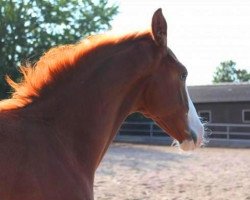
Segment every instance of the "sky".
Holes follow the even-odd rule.
[[[118,32],[129,32],[132,30],[142,30],[150,27],[153,13],[159,8],[163,8],[163,13],[167,21],[168,27],[168,45],[176,55],[179,60],[187,67],[189,75],[188,74],[187,85],[204,85],[211,84],[214,72],[221,62],[228,60],[232,60],[236,62],[237,68],[250,70],[250,0],[110,0],[110,3],[116,3],[119,7],[119,14],[115,16],[112,23],[113,31]]]

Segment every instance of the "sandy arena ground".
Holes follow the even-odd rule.
[[[97,172],[95,180],[95,199],[98,200],[250,200],[250,149],[235,149],[213,148],[205,148],[197,150],[193,154],[180,153],[178,149],[174,147],[140,145],[122,144],[113,144],[106,155]]]

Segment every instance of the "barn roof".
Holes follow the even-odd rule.
[[[200,86],[190,86],[188,87],[189,93],[191,98],[194,103],[203,103],[224,102],[243,102],[250,101],[250,83],[227,83],[225,84],[204,85]]]

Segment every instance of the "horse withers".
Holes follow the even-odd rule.
[[[0,101],[0,199],[9,200],[94,200],[93,190],[94,174],[107,149],[115,136],[124,119],[133,112],[140,112],[156,121],[164,130],[179,142],[182,149],[189,150],[201,145],[204,131],[189,96],[186,85],[187,69],[179,62],[174,54],[167,46],[167,24],[160,8],[154,14],[152,20],[152,28],[148,31],[117,36],[103,35],[90,37],[74,45],[59,46],[50,50],[32,67],[21,67],[24,77],[20,83],[15,83],[9,79],[7,80],[15,90],[11,99]]]

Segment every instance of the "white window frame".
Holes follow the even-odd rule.
[[[212,114],[211,110],[200,110],[199,109],[198,114],[200,118],[200,114],[203,113],[209,113],[209,121],[205,121],[208,123],[211,123],[212,121]]]
[[[245,112],[250,112],[250,109],[243,109],[242,112],[242,122],[245,123],[250,123],[250,120],[245,120]]]

